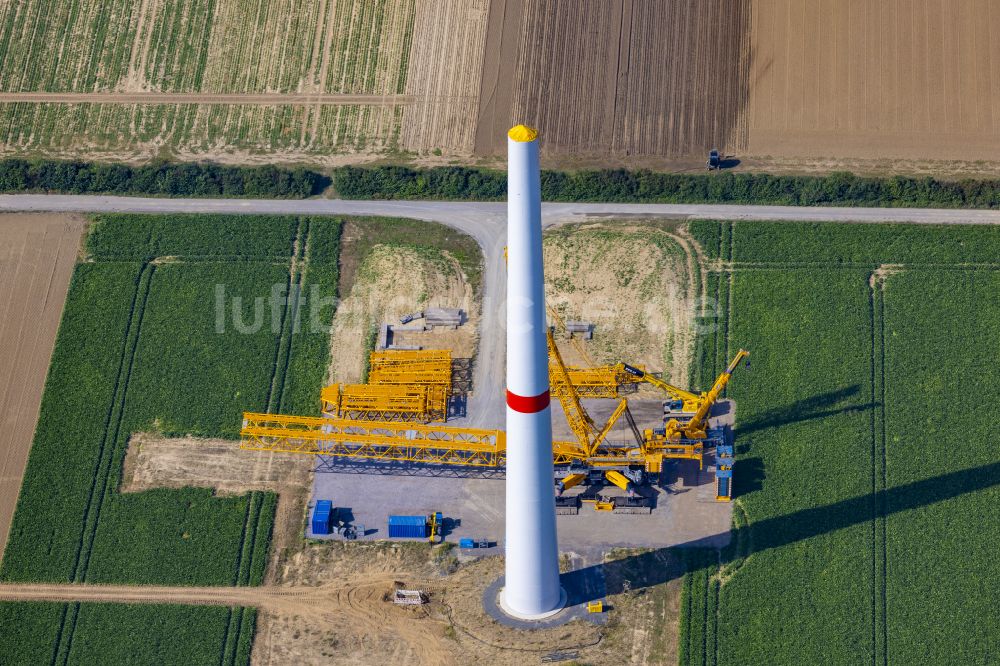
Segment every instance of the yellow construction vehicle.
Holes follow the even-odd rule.
[[[749,356],[749,352],[740,349],[727,367],[719,376],[709,391],[702,394],[699,399],[700,403],[690,419],[682,421],[673,417],[667,421],[664,428],[645,431],[644,438],[648,447],[655,448],[686,442],[703,441],[709,438],[707,427],[711,409],[729,382],[733,373],[741,361]]]
[[[427,516],[428,535],[428,541],[432,543],[440,543],[443,539],[443,517],[441,512],[436,512]]]
[[[706,396],[705,392],[699,395],[674,386],[651,373],[645,372],[643,368],[622,363],[615,367],[620,368],[621,372],[637,381],[645,382],[667,393],[672,398],[667,404],[670,412],[694,413],[702,403]],[[626,384],[626,380],[621,383]]]

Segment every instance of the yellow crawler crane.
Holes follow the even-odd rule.
[[[668,419],[661,434],[647,429],[645,436],[647,450],[658,446],[666,446],[672,443],[695,440],[704,440],[708,439],[707,427],[711,409],[729,382],[733,373],[741,361],[749,356],[749,352],[740,349],[727,367],[718,377],[710,390],[701,396],[697,409],[689,420],[682,421],[675,418]]]
[[[327,417],[373,421],[388,421],[392,420],[425,422],[444,420],[447,410],[448,390],[444,387],[432,385],[374,385],[370,384],[348,385],[336,384],[323,388],[321,393],[322,411]]]

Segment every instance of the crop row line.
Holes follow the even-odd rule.
[[[271,382],[266,401],[268,411],[280,411],[283,400],[288,367],[290,361],[294,332],[299,325],[300,309],[300,294],[303,284],[305,256],[310,227],[308,219],[304,218],[299,221],[290,259],[288,278],[286,285],[286,297],[280,321],[281,333],[276,343]]]
[[[75,633],[80,609],[80,602],[64,604],[64,606],[54,644],[54,649],[51,661],[51,666],[67,666],[72,645],[72,639]],[[69,628],[67,631],[67,619]]]
[[[309,234],[309,220],[301,219],[293,239],[289,259],[289,270],[286,285],[286,297],[280,320],[280,334],[276,342],[270,383],[265,403],[268,411],[279,411],[283,400],[295,329],[298,324],[304,260]],[[233,579],[234,585],[251,585],[253,581],[253,568],[261,527],[260,523],[264,505],[264,493],[253,492],[250,497],[241,532],[241,547],[238,553]],[[235,623],[241,624],[242,620],[230,615],[230,629]],[[236,626],[237,639],[240,626]]]
[[[155,266],[146,262],[138,275],[126,327],[112,401],[109,405],[94,471],[94,475],[84,516],[84,526],[74,563],[73,582],[84,582],[95,537],[101,508],[107,491],[107,479],[116,440],[122,423],[125,399],[135,357],[143,317]]]
[[[138,274],[129,313],[111,402],[108,409],[85,511],[82,531],[75,556],[72,581],[77,583],[85,581],[102,508],[107,495],[109,470],[114,456],[115,446],[124,416],[124,404],[134,361],[143,317],[155,266],[146,262]],[[80,603],[68,605],[64,611],[57,632],[52,664],[68,664],[79,613]]]
[[[887,462],[885,416],[885,353],[884,296],[882,280],[873,273],[870,278],[869,305],[869,320],[871,331],[871,347],[870,376],[872,400],[878,402],[870,413],[871,451],[872,521],[871,527],[872,553],[871,575],[872,579],[872,665],[887,664],[887,617],[886,584],[887,536],[886,529],[887,515],[885,511],[887,480],[886,466]]]
[[[879,407],[875,410],[878,416],[878,437],[880,452],[878,460],[880,468],[879,496],[882,502],[881,510],[877,520],[881,531],[879,545],[881,554],[879,587],[880,593],[880,613],[882,633],[880,646],[882,656],[881,663],[888,666],[888,653],[887,558],[888,486],[887,472],[888,454],[887,448],[886,363],[885,300],[884,290],[880,286],[877,300],[878,306],[879,340]]]
[[[240,659],[244,644],[252,644],[253,623],[252,619],[255,612],[252,608],[242,607],[229,607],[227,626],[223,638],[220,662],[220,666],[234,666],[238,663],[250,663],[246,660]],[[248,634],[252,638],[247,638]]]

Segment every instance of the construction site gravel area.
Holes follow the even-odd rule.
[[[41,214],[0,214],[0,392],[0,532],[0,560],[3,554],[37,420],[46,375],[73,268],[77,258],[85,220],[82,216]]]

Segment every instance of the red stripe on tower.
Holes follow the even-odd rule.
[[[512,409],[518,412],[527,414],[536,413],[542,411],[550,405],[550,394],[548,390],[538,395],[528,397],[519,395],[507,390],[507,405]]]

